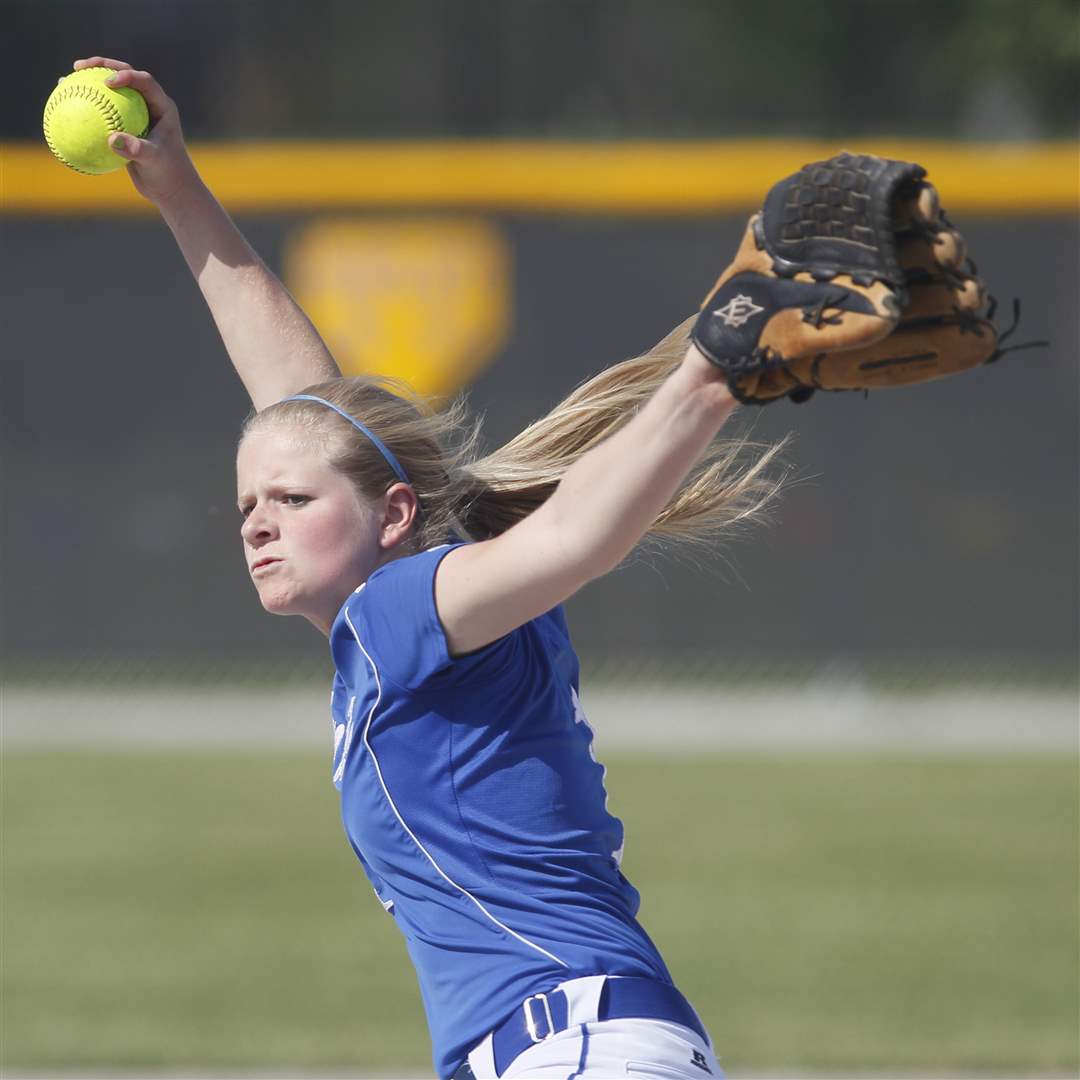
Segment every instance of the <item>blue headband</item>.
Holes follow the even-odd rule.
[[[316,396],[305,394],[298,394],[282,399],[283,402],[290,401],[313,401],[324,405],[340,415],[366,436],[384,458],[401,482],[412,485],[405,472],[389,448],[367,427],[335,404]]]

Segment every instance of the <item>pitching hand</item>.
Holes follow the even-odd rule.
[[[112,135],[109,140],[111,149],[129,162],[127,170],[138,192],[159,207],[182,196],[188,190],[201,185],[201,181],[185,146],[177,107],[148,72],[133,69],[127,62],[99,56],[75,60],[72,68],[109,67],[116,72],[107,82],[112,87],[129,87],[139,92],[145,99],[149,113],[151,126],[145,138],[119,133]]]

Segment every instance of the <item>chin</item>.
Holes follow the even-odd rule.
[[[271,615],[282,616],[299,616],[304,618],[326,633],[324,622],[313,608],[311,603],[304,603],[301,599],[290,593],[280,594],[270,593],[265,595],[260,594],[260,600],[265,611]]]
[[[259,598],[265,612],[275,615],[285,615],[304,614],[301,608],[297,603],[295,597],[287,593],[277,593],[268,591],[259,593]]]
[[[262,606],[266,613],[277,616],[287,616],[295,613],[284,606],[267,602],[263,602]]]

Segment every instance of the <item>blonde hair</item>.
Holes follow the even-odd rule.
[[[571,463],[626,423],[660,386],[685,355],[691,320],[686,320],[646,354],[610,367],[581,385],[551,411],[494,452],[480,456],[480,422],[469,422],[462,398],[442,412],[435,411],[398,380],[381,377],[342,378],[310,386],[303,391],[337,405],[374,432],[399,461],[419,499],[420,515],[414,543],[418,551],[456,537],[481,541],[503,533],[546,501]],[[759,517],[785,479],[771,469],[784,443],[763,446],[742,438],[715,441],[654,522],[646,537],[684,543],[714,541],[738,523]],[[331,465],[347,476],[365,499],[378,498],[399,479],[378,449],[348,422],[320,403],[294,400],[277,403],[248,418],[241,435],[276,424],[298,428],[323,445]]]

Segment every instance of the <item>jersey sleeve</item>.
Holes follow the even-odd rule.
[[[378,570],[350,598],[345,605],[342,632],[368,654],[382,676],[407,689],[414,690],[427,680],[451,667],[454,662],[436,609],[434,587],[436,572],[443,557],[460,544],[448,544],[397,560]]]

